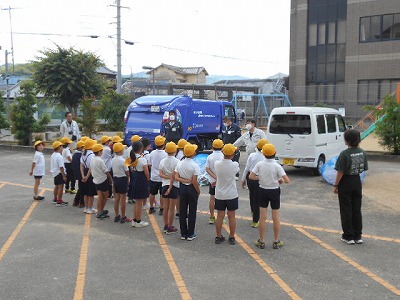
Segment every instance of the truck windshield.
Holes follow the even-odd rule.
[[[152,113],[140,112],[136,112],[134,113],[130,113],[128,117],[127,123],[126,125],[128,129],[134,129],[135,132],[150,132],[159,133],[160,131],[161,126],[163,118],[163,113]]]
[[[283,115],[273,115],[270,124],[269,129],[270,133],[275,134],[296,134],[307,135],[311,134],[311,124],[309,115],[300,115],[287,114]]]

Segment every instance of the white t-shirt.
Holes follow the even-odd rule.
[[[146,158],[148,164],[150,164],[150,152],[148,150],[144,150],[143,153],[143,157]]]
[[[59,171],[62,166],[64,169],[64,173],[66,173],[64,162],[63,158],[61,154],[57,152],[53,152],[53,153],[51,156],[51,170],[53,177],[55,177],[62,172]]]
[[[92,160],[90,166],[91,173],[93,177],[93,183],[97,184],[101,184],[102,183],[107,179],[107,175],[105,174],[109,171],[108,170],[104,162],[100,156],[95,156]]]
[[[286,174],[282,166],[278,164],[274,158],[272,159],[266,159],[262,161],[257,163],[255,167],[253,168],[252,172],[259,176],[259,184],[261,188],[268,189],[275,189],[279,187],[278,179],[286,175]]]
[[[160,163],[159,168],[160,172],[162,170],[165,175],[170,176],[172,175],[179,161],[176,157],[172,156],[167,156],[166,158],[162,159]],[[162,186],[166,186],[170,185],[170,180],[168,179],[162,178]],[[174,180],[173,184],[174,186],[179,188],[179,182],[175,180]]]
[[[111,169],[111,163],[112,157],[111,150],[109,146],[104,145],[104,148],[103,153],[101,157],[105,163],[106,167],[107,166],[109,172]]]
[[[94,154],[92,150],[87,150],[86,155],[82,154],[80,161],[82,165],[83,163],[84,168],[90,168],[91,162],[94,157]]]
[[[148,165],[146,158],[145,158],[138,154],[134,154],[136,155],[136,159],[138,159],[138,163],[137,164],[134,168],[134,170],[138,171],[140,172],[144,170],[144,166]]]
[[[132,149],[132,146],[129,146],[124,152],[124,154],[122,156],[125,160],[130,157],[130,153]]]
[[[184,156],[184,154],[183,150],[178,150],[177,155],[176,153],[176,157],[178,160],[182,160]]]
[[[156,149],[150,153],[150,157],[149,164],[151,167],[151,172],[150,177],[151,181],[158,182],[162,182],[162,178],[159,175],[159,167],[161,160],[167,157],[168,155],[164,150]]]
[[[219,150],[218,151],[214,150],[207,158],[206,163],[206,167],[210,168],[213,173],[216,174],[215,169],[215,163],[224,159],[224,157],[223,153]],[[214,183],[216,180],[210,175],[208,175],[208,179],[210,183]]]
[[[122,177],[126,177],[126,173],[124,172],[128,171],[128,166],[125,165],[125,159],[120,155],[116,155],[112,160],[111,165],[112,163],[113,176],[116,177],[120,178]]]
[[[62,156],[63,158],[64,164],[67,163],[71,163],[72,161],[72,154],[70,148],[66,147],[68,148],[64,148],[62,152]],[[71,160],[71,161],[67,158],[69,157]]]
[[[238,194],[236,182],[236,175],[239,171],[239,166],[238,162],[235,162],[229,159],[224,159],[216,162],[215,165],[217,179],[215,193],[215,198],[219,200],[231,200],[238,197]]]
[[[175,170],[180,176],[181,177],[185,179],[192,179],[192,177],[196,175],[198,176],[200,173],[200,168],[198,164],[191,158],[185,158],[184,160],[180,161],[179,162],[176,167]],[[182,183],[186,185],[190,185],[192,183]]]
[[[36,176],[44,176],[45,174],[45,159],[43,153],[39,151],[35,151],[33,161],[35,164],[35,166],[33,170],[33,175]]]
[[[245,168],[243,174],[242,179],[245,180],[248,173],[250,173],[257,163],[266,159],[262,152],[257,149],[255,153],[251,153],[248,157]]]

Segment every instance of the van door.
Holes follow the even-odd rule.
[[[328,134],[328,151],[327,160],[328,160],[338,155],[342,150],[346,148],[344,143],[343,134],[345,130],[345,124],[343,119],[340,115],[334,114],[328,114],[326,115]]]
[[[342,116],[340,115],[336,115],[336,119],[338,131],[338,149],[339,153],[347,148],[347,147],[344,140],[344,132],[347,130],[345,122]]]

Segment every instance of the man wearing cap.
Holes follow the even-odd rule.
[[[179,218],[180,222],[181,240],[193,241],[197,236],[195,232],[196,215],[198,199],[200,192],[200,187],[197,179],[200,172],[200,167],[193,159],[196,155],[197,145],[191,144],[187,144],[184,148],[184,154],[186,158],[178,163],[175,170],[175,180],[180,181],[180,214]]]
[[[60,137],[66,137],[70,138],[73,142],[75,142],[79,140],[81,136],[79,128],[77,122],[72,119],[72,115],[70,111],[65,113],[66,120],[61,123],[60,128]]]
[[[169,117],[168,121],[164,122],[162,125],[161,135],[165,136],[166,137],[166,141],[168,142],[172,141],[177,144],[179,140],[183,137],[183,126],[181,122],[177,120],[176,119],[176,113],[174,110],[170,110],[172,111],[169,111]]]
[[[226,115],[223,119],[224,125],[222,132],[222,139],[224,144],[232,143],[230,144],[232,144],[241,137],[241,129],[237,124],[233,123],[231,118],[227,116]],[[239,162],[240,156],[240,151],[237,151],[235,155],[232,160],[238,162]],[[237,173],[236,175],[237,179],[239,177],[239,173]]]
[[[161,198],[160,201],[160,210],[159,214],[162,215],[163,211],[163,206],[161,194],[162,183],[162,179],[160,176],[159,167],[161,160],[167,157],[167,153],[163,150],[164,148],[166,138],[160,135],[155,138],[156,149],[150,153],[149,162],[148,164],[150,168],[150,187],[149,191],[150,191],[149,201],[150,203],[149,214],[155,213],[155,209],[154,206],[156,201],[155,196],[159,193]]]
[[[225,159],[216,162],[215,165],[216,182],[215,195],[215,208],[217,211],[216,234],[215,243],[219,244],[226,239],[222,236],[222,226],[225,215],[225,211],[227,210],[230,231],[229,234],[229,242],[232,246],[236,243],[235,238],[236,223],[235,212],[238,208],[238,194],[235,175],[239,170],[239,162],[233,162],[232,158],[239,149],[231,144],[225,144],[222,150]]]
[[[250,154],[254,152],[258,142],[261,139],[266,139],[266,134],[260,129],[256,128],[256,121],[254,120],[247,120],[246,123],[246,128],[248,131],[242,135],[239,139],[234,142],[234,146],[238,147],[245,146],[246,146],[246,150],[247,154]]]

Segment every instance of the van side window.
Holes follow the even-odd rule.
[[[340,115],[336,115],[338,125],[339,129],[339,132],[345,132],[346,130],[346,125],[344,120],[342,116]]]
[[[326,132],[325,122],[325,118],[324,115],[317,115],[316,118],[317,120],[317,124],[318,134],[325,134]]]
[[[326,116],[328,131],[328,133],[331,133],[336,132],[336,126],[335,115],[331,114],[327,114]]]

